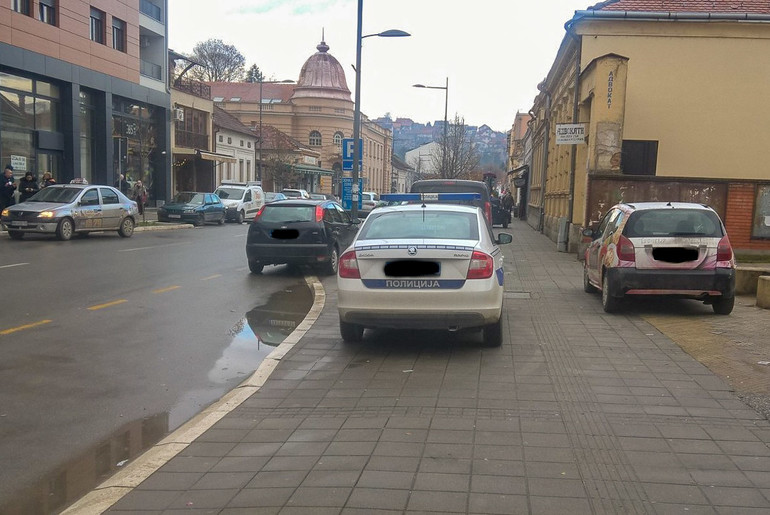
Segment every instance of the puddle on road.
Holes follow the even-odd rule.
[[[108,438],[44,476],[35,484],[12,495],[9,501],[0,502],[0,515],[44,515],[61,512],[138,456],[234,387],[256,370],[263,359],[301,323],[312,305],[313,298],[304,280],[271,295],[266,303],[251,310],[231,329],[232,340],[208,373],[209,388],[187,393],[172,410],[125,424]]]

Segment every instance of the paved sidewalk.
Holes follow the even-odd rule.
[[[173,458],[108,509],[110,513],[215,513],[222,514],[365,513],[572,513],[651,513],[767,514],[770,510],[770,423],[737,399],[726,384],[635,313],[606,315],[598,297],[583,293],[580,265],[572,255],[556,253],[553,242],[516,220],[508,230],[515,240],[507,247],[505,342],[499,349],[483,348],[479,334],[367,331],[362,344],[344,344],[338,333],[335,278],[324,279],[325,304],[316,322],[281,360],[261,387],[189,445],[167,444]]]

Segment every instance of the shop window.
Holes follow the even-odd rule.
[[[31,0],[12,0],[11,5],[12,10],[19,13],[26,15],[30,15],[30,6]]]
[[[126,23],[118,18],[112,17],[112,41],[113,49],[117,50],[121,52],[126,52]]]
[[[656,176],[656,171],[658,145],[658,141],[630,140],[623,140],[621,154],[621,163],[622,173],[626,175],[639,175]]]
[[[91,6],[90,11],[90,39],[95,42],[102,44],[105,44],[105,24],[104,26],[105,13]]]
[[[309,140],[309,144],[312,146],[321,146],[322,144],[322,137],[320,132],[318,131],[313,131],[310,133]]]
[[[56,24],[56,0],[39,0],[39,19],[43,22],[55,26]]]
[[[754,214],[752,230],[752,238],[770,238],[770,185],[765,184],[763,185],[758,185],[754,208]]]

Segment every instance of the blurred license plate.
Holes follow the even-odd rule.
[[[9,224],[12,226],[16,226],[20,227],[27,226],[29,222],[25,221],[13,221]]]
[[[169,214],[168,217],[170,218],[174,218],[176,219],[181,218],[181,215],[175,214]]]

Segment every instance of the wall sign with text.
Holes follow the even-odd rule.
[[[556,124],[556,144],[564,144],[568,145],[581,144],[585,144],[586,128],[586,124],[581,123],[579,124]]]

